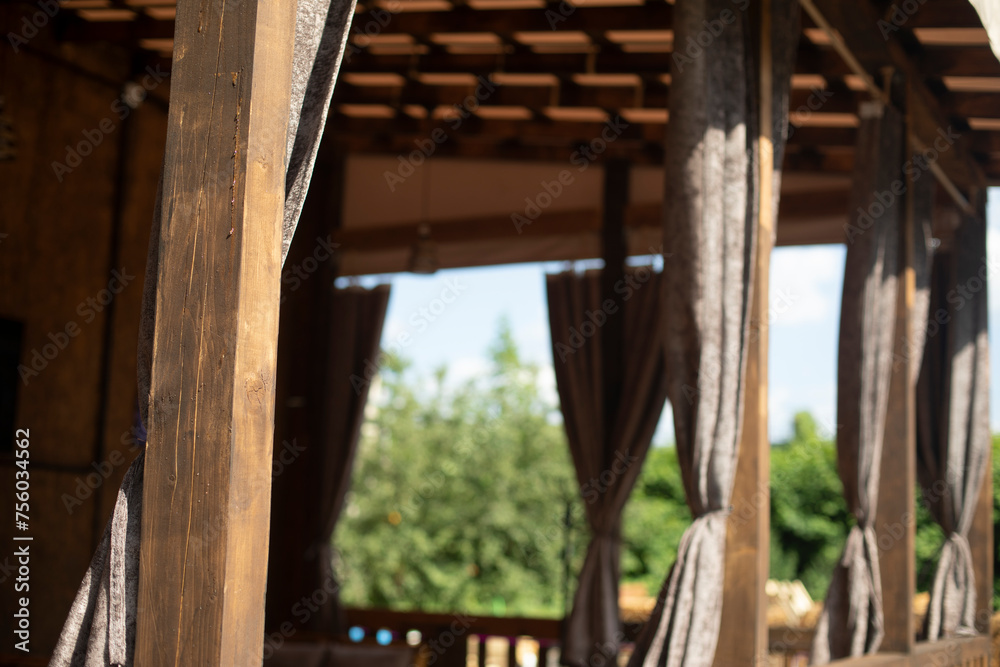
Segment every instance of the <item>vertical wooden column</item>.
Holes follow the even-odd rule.
[[[891,377],[880,473],[879,501],[875,521],[883,597],[885,633],[880,652],[912,653],[915,642],[913,603],[916,583],[915,558],[916,413],[915,380],[911,374],[910,351],[911,328],[916,290],[914,266],[914,239],[917,216],[927,213],[915,211],[914,187],[907,187],[900,231],[898,287],[896,310],[893,372]]]
[[[982,633],[990,633],[990,620],[993,613],[994,564],[994,548],[993,493],[992,465],[992,441],[986,464],[986,472],[983,480],[978,504],[970,531],[969,540],[974,567],[977,598],[976,629]],[[978,219],[982,222],[982,235],[987,234],[985,190],[978,190],[972,198]],[[984,429],[987,434],[991,432],[988,422],[989,416],[987,408],[978,417],[986,422]],[[983,392],[988,392],[989,375],[986,379],[987,386],[983,388]],[[985,289],[989,290],[988,281]],[[986,247],[985,241],[982,247]]]
[[[608,160],[604,165],[604,185],[602,215],[602,255],[605,265],[601,277],[601,303],[607,300],[618,301],[618,296],[613,289],[623,279],[627,252],[624,222],[625,210],[628,202],[630,169],[628,162],[621,160]],[[608,431],[613,427],[611,423],[618,408],[623,387],[624,373],[624,313],[607,319],[601,333],[602,349],[603,425]],[[608,449],[605,465],[610,467],[615,455]]]
[[[262,664],[279,289],[281,225],[284,197],[286,137],[296,5],[282,0],[181,0],[177,8],[171,98],[165,159],[148,446],[145,466],[136,666],[148,667],[201,665],[239,667]]]
[[[768,345],[769,267],[774,229],[773,192],[773,112],[772,108],[771,5],[769,0],[760,0],[756,34],[759,38],[759,193],[758,235],[755,261],[749,340],[747,357],[742,435],[732,497],[732,511],[727,531],[725,574],[720,638],[714,661],[715,667],[748,667],[768,664],[768,639],[766,583],[769,575],[770,517],[770,446],[768,430]]]

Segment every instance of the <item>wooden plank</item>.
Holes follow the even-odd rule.
[[[742,432],[731,500],[732,513],[727,525],[725,567],[721,619],[722,631],[713,662],[715,667],[747,667],[768,663],[769,644],[766,585],[770,564],[770,446],[768,428],[768,349],[769,269],[774,227],[773,194],[774,155],[773,150],[773,77],[771,45],[771,0],[761,0],[754,16],[754,28],[759,46],[758,116],[759,160],[758,224],[749,335],[746,364]]]
[[[969,538],[974,569],[977,600],[976,629],[983,633],[989,633],[991,628],[991,619],[993,612],[994,570],[994,540],[996,528],[994,524],[993,512],[992,441],[986,464],[986,472],[983,480],[978,503],[970,531]],[[978,214],[984,222],[981,226],[983,235],[987,233],[985,192],[981,191],[975,202]],[[983,427],[986,433],[990,433],[988,410],[978,417],[987,422]],[[989,392],[989,376],[984,381],[988,384],[981,390]]]
[[[803,5],[810,11],[817,10],[839,34],[847,48],[863,69],[873,78],[885,67],[892,67],[902,74],[909,83],[910,94],[906,107],[910,116],[913,140],[929,148],[950,126],[940,105],[924,83],[925,74],[908,55],[896,36],[884,38],[879,27],[880,17],[872,5],[865,0],[803,0]],[[973,188],[980,187],[983,182],[981,171],[971,156],[966,141],[959,138],[945,151],[939,153],[936,164],[962,192],[967,197]]]
[[[606,163],[604,171],[604,192],[601,233],[602,239],[602,257],[605,265],[601,275],[601,304],[609,300],[618,303],[615,286],[620,285],[625,273],[624,266],[627,255],[627,246],[625,232],[625,216],[629,193],[629,162],[614,160]],[[624,381],[624,333],[625,315],[609,316],[601,331],[601,381],[603,396],[603,426],[605,439],[609,439],[620,404]],[[611,466],[614,460],[614,453],[606,450],[604,467]]]
[[[913,663],[914,667],[987,667],[991,650],[991,640],[987,635],[978,637],[953,638],[930,642],[921,642],[915,646]]]
[[[483,108],[512,106],[525,107],[543,115],[547,107],[595,107],[606,110],[638,109],[667,110],[669,102],[669,86],[661,80],[636,77],[636,85],[604,86],[579,85],[572,80],[555,79],[552,85],[519,85],[497,84],[482,104]],[[450,107],[460,103],[477,88],[485,77],[468,72],[452,72],[469,80],[467,85],[431,85],[401,78],[396,85],[354,85],[348,76],[346,85],[339,85],[333,99],[334,104],[382,104],[398,110],[412,104],[432,109],[439,106]],[[851,91],[837,90],[796,90],[791,92],[789,109],[810,112],[814,108],[823,113],[855,114],[860,101],[868,96]],[[996,116],[1000,95],[962,93],[951,96],[955,112],[975,116]],[[822,118],[817,114],[812,119]]]
[[[885,635],[879,650],[885,652],[912,653],[916,629],[914,624],[913,599],[916,591],[915,550],[916,419],[915,380],[912,376],[910,363],[894,363],[890,384],[880,476],[879,499],[875,520],[882,586]],[[900,265],[896,309],[894,359],[909,359],[909,343],[916,289],[913,240],[916,220],[914,189],[908,186],[903,215],[899,231]]]
[[[548,210],[529,225],[522,226],[518,235],[511,223],[509,214],[444,220],[439,222],[425,221],[376,226],[370,229],[347,229],[334,232],[332,236],[334,242],[340,243],[345,252],[366,252],[411,247],[420,236],[420,227],[425,225],[429,230],[428,234],[437,244],[514,240],[539,236],[553,236],[585,232],[598,232],[601,228],[599,210],[582,208],[557,211]],[[845,199],[848,193],[844,188],[784,194],[782,198],[778,221],[779,245],[782,233],[790,229],[825,220],[828,227],[816,230],[815,236],[803,237],[804,243],[842,243],[845,239],[843,228],[847,213]],[[624,225],[628,230],[648,229],[653,230],[662,227],[662,206],[658,204],[632,204],[623,209]],[[827,211],[825,218],[818,215],[817,211]]]
[[[146,454],[136,657],[137,667],[196,665],[243,667],[262,663],[280,263],[281,222],[284,199],[285,159],[295,5],[277,0],[247,0],[237,4],[206,0],[180,3],[165,161],[148,448]]]

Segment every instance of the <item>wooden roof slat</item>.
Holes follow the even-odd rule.
[[[560,118],[621,114],[631,126],[644,128],[628,141],[648,155],[657,151],[645,143],[661,140],[669,92],[672,39],[673,4],[659,0],[402,0],[371,0],[359,7],[351,37],[356,49],[345,62],[334,100],[355,116],[351,118],[335,110],[336,117],[369,133],[400,131],[415,138],[406,122],[433,123],[471,92],[480,77],[497,76],[498,87],[462,128],[462,153],[489,155],[489,145],[504,156],[561,150],[592,122],[568,121],[568,130],[545,114],[547,108]],[[814,0],[838,31],[869,75],[875,77],[887,63],[902,71],[916,87],[914,120],[925,146],[938,129],[952,124],[964,134],[958,149],[941,155],[939,166],[967,189],[985,174],[1000,179],[993,136],[1000,111],[1000,63],[986,44],[978,14],[968,0],[933,0],[902,20],[899,3],[837,0]],[[844,166],[853,145],[856,104],[869,94],[807,12],[803,12],[803,37],[800,41],[791,106],[795,126],[790,149],[799,167],[817,164]],[[69,10],[57,19],[62,40],[101,40],[140,45],[161,55],[148,54],[145,62],[169,72],[173,29],[171,0],[70,0],[66,4],[96,3],[115,12],[131,6],[139,13],[130,21],[88,21]],[[834,92],[817,112],[810,97],[815,86]],[[387,146],[379,136],[352,139],[352,145]],[[374,38],[364,37],[365,27],[375,20]],[[893,27],[886,41],[882,33],[887,21]]]
[[[875,75],[888,65],[894,66],[906,79],[911,93],[906,111],[912,122],[912,131],[919,143],[929,147],[937,139],[939,131],[945,131],[951,124],[924,82],[926,74],[919,70],[896,41],[883,39],[878,23],[880,17],[864,2],[852,7],[838,0],[810,0],[837,31],[850,51],[869,75]],[[935,167],[946,173],[949,179],[967,196],[971,190],[983,184],[982,174],[962,140],[958,139],[950,149],[939,154]]]

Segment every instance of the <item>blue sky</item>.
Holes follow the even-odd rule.
[[[501,317],[509,319],[523,357],[542,366],[541,390],[555,401],[543,274],[564,269],[564,264],[549,263],[441,271],[431,276],[404,274],[391,276],[392,288],[382,346],[397,349],[413,362],[416,374],[427,376],[442,363],[449,368],[449,377],[456,383],[486,369],[487,349],[495,337]],[[787,438],[793,414],[804,409],[815,414],[824,433],[832,436],[835,414],[836,356],[841,287],[845,249],[842,245],[777,248],[772,255],[771,292],[772,313],[769,364],[769,390],[770,430],[772,441]],[[1000,253],[1000,188],[992,188],[988,208],[990,254]],[[1000,351],[1000,291],[995,278],[990,294],[990,347]],[[672,441],[672,425],[668,406],[654,440],[658,443]],[[991,423],[994,431],[1000,431],[1000,391],[991,391]],[[457,296],[437,314],[427,309],[448,289]],[[991,354],[991,385],[1000,381],[1000,353]],[[362,283],[376,282],[376,278],[367,278]]]

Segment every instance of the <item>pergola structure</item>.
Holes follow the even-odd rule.
[[[39,434],[33,455],[38,507],[67,507],[68,515],[41,521],[36,571],[56,574],[37,586],[37,597],[57,619],[38,619],[36,640],[50,652],[81,570],[113,509],[123,466],[110,464],[136,448],[115,426],[131,422],[135,364],[132,348],[140,312],[138,286],[87,319],[76,305],[107,282],[106,269],[142,263],[150,209],[161,206],[166,232],[151,241],[160,258],[150,411],[150,456],[146,460],[135,665],[256,665],[261,659],[269,531],[274,563],[296,524],[271,521],[271,456],[283,430],[310,420],[300,410],[326,397],[304,369],[310,355],[292,346],[278,351],[282,198],[296,4],[269,0],[194,2],[150,0],[63,0],[56,4],[18,3],[1,9],[11,47],[1,58],[0,156],[11,239],[0,246],[28,249],[0,265],[8,289],[0,298],[0,315],[23,323],[22,362],[71,319],[100,323],[19,387],[17,418]],[[333,277],[528,261],[602,258],[616,272],[626,256],[658,253],[663,246],[664,169],[674,67],[699,57],[728,22],[675,41],[676,5],[659,0],[379,0],[357,8],[299,234],[338,244],[336,258],[285,291],[280,340],[336,317],[323,297]],[[919,253],[912,250],[917,218],[929,218],[941,247],[960,246],[969,224],[984,233],[986,186],[1000,183],[1000,60],[1000,9],[984,1],[801,0],[802,24],[788,104],[790,130],[778,185],[766,163],[781,109],[756,108],[763,121],[749,129],[761,146],[759,241],[753,258],[752,335],[745,353],[742,438],[730,505],[738,517],[727,529],[721,637],[713,661],[718,666],[759,665],[770,649],[763,588],[768,576],[767,281],[772,229],[778,245],[852,242],[858,174],[871,166],[857,157],[863,102],[874,99],[899,112],[905,147],[900,158],[936,183],[928,201],[905,197],[893,352],[907,360],[917,309]],[[839,665],[988,665],[993,571],[991,484],[983,482],[968,536],[977,594],[976,635],[917,644],[913,628],[914,550],[913,501],[917,475],[917,368],[895,363],[888,398],[876,535],[892,534],[891,547],[879,550],[885,631],[878,653]],[[770,39],[755,40],[752,78],[770,100]],[[733,2],[733,12],[748,12],[754,36],[769,34],[770,2]],[[316,478],[298,469],[306,485],[273,501],[286,509],[315,492]],[[94,470],[102,474],[91,505],[74,484]],[[44,261],[55,268],[37,279],[43,298],[22,281]],[[82,547],[68,550],[54,543],[67,530]],[[81,427],[96,434],[90,447],[75,447]],[[295,245],[288,261],[299,262],[316,248]],[[439,664],[464,662],[464,649],[455,648]],[[191,193],[231,190],[232,197],[190,197]],[[186,551],[193,537],[201,541],[195,563]],[[52,395],[66,404],[50,418]],[[162,201],[155,195],[162,160]]]

